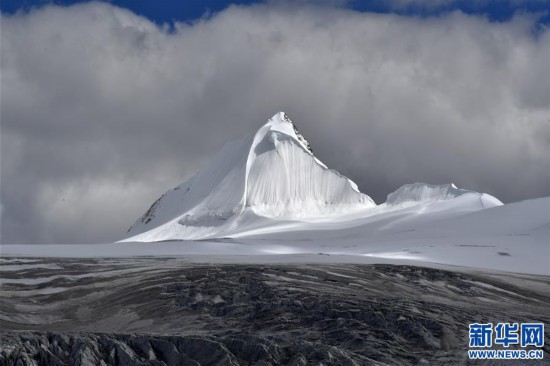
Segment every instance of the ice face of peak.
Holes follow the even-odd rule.
[[[466,194],[479,196],[481,202],[484,207],[490,207],[502,205],[502,202],[496,198],[487,194],[477,192],[458,188],[453,183],[441,185],[432,185],[424,183],[414,183],[402,186],[394,192],[389,194],[385,203],[387,205],[414,204],[424,202],[423,203],[447,200],[453,199]]]
[[[321,164],[299,141],[277,131],[272,131],[263,138],[258,146],[267,145],[271,148],[258,150],[260,153],[250,160],[245,205],[259,215],[271,217],[298,218],[316,217],[337,214],[362,207],[375,206],[371,199],[357,190],[356,185],[347,178]]]
[[[299,133],[294,124],[284,112],[278,112],[253,135],[225,146],[203,170],[186,182],[163,195],[129,230],[126,241],[150,241],[212,238],[229,236],[234,232],[241,229],[245,221],[254,225],[255,220],[250,218],[287,219],[329,218],[376,206],[371,198],[360,192],[353,181],[328,168],[314,156],[307,140]]]
[[[262,216],[293,218],[315,217],[339,214],[354,209],[375,206],[374,202],[367,196],[359,192],[355,183],[333,170],[329,169],[313,155],[310,145],[307,141],[297,130],[294,124],[284,112],[278,112],[254,136],[248,159],[247,170],[247,185],[244,203],[247,208]]]

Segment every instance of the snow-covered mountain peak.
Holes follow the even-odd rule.
[[[129,230],[127,241],[154,241],[174,239],[200,239],[232,235],[235,231],[242,231],[244,227],[256,226],[267,219],[288,220],[322,218],[326,219],[377,206],[370,197],[360,192],[353,181],[326,166],[314,156],[308,142],[298,131],[295,125],[284,112],[278,112],[253,135],[226,145],[205,168],[189,180],[163,195]]]

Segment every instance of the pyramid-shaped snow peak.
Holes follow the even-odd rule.
[[[253,135],[226,145],[203,170],[187,181],[161,196],[137,222],[128,231],[125,241],[192,240],[210,238],[229,237],[234,233],[260,226],[273,220],[305,220],[309,218],[334,217],[376,206],[371,198],[360,192],[353,181],[328,168],[315,157],[307,140],[299,133],[294,124],[282,111],[275,115]]]

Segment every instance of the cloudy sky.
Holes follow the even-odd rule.
[[[550,195],[550,61],[549,1],[438,1],[402,0],[298,2],[282,1],[228,3],[223,1],[187,2],[127,2],[17,1],[2,2],[0,93],[1,129],[1,242],[6,243],[92,243],[118,240],[159,195],[192,176],[227,142],[254,132],[279,109],[287,112],[323,162],[357,182],[361,190],[380,202],[400,185],[419,181],[435,184],[453,182],[460,187],[488,193],[508,202]]]

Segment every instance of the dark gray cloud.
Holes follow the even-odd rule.
[[[1,18],[1,174],[2,242],[100,242],[117,240],[160,194],[193,175],[225,143],[253,132],[280,109],[289,113],[322,161],[356,181],[360,188],[379,202],[402,184],[418,181],[433,183],[453,182],[461,187],[490,193],[507,202],[550,195],[550,65],[550,31],[544,30],[535,37],[531,32],[534,20],[525,15],[503,23],[490,23],[484,18],[455,13],[428,19],[359,13],[344,9],[304,4],[297,7],[276,2],[248,7],[233,6],[212,17],[189,24],[177,24],[172,32],[128,11],[103,3],[92,3],[65,8],[52,6]]]

